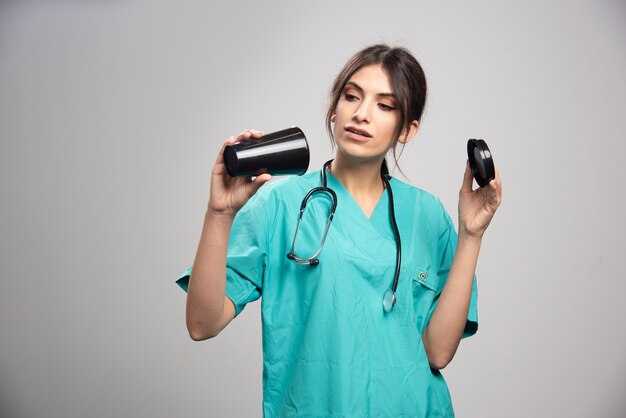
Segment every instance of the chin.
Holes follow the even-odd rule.
[[[372,152],[369,150],[364,150],[362,147],[344,146],[337,145],[337,154],[341,153],[342,157],[355,162],[363,163],[367,162],[380,161],[384,158],[384,154],[376,153]]]

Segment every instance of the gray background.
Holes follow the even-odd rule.
[[[371,43],[382,41],[408,46],[423,63],[431,92],[420,132],[400,160],[410,182],[439,195],[454,218],[464,164],[466,138],[483,137],[489,142],[504,182],[504,203],[486,236],[478,268],[480,329],[477,336],[464,341],[453,363],[444,370],[459,417],[616,417],[626,415],[626,368],[624,236],[626,232],[624,187],[626,83],[626,8],[623,1],[431,2],[285,2],[121,1],[0,1],[0,239],[0,415],[6,417],[259,416],[261,399],[261,347],[259,303],[251,305],[218,338],[201,344],[190,341],[184,325],[184,296],[173,280],[192,262],[207,201],[210,169],[222,140],[248,127],[270,131],[297,124],[306,132],[313,149],[312,170],[332,154],[322,123],[330,82],[350,54]]]

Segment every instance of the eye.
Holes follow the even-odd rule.
[[[350,102],[357,100],[358,100],[358,97],[354,95],[347,92],[344,92],[343,95],[346,100]]]
[[[378,105],[380,109],[384,110],[385,111],[391,111],[396,110],[396,108],[390,105],[383,103],[379,103]]]

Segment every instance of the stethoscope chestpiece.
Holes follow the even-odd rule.
[[[388,289],[385,293],[383,299],[383,308],[385,313],[390,313],[393,309],[394,306],[396,302],[396,298],[395,293],[392,289]]]
[[[480,187],[484,187],[488,185],[490,181],[495,178],[495,170],[491,152],[485,141],[481,139],[469,139],[467,145],[468,158],[472,173],[474,178]]]

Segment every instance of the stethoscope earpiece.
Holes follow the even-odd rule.
[[[287,258],[295,262],[300,265],[307,266],[317,266],[319,263],[319,259],[315,258],[305,259],[301,259],[295,256],[296,255],[292,252],[291,252],[287,254]]]

